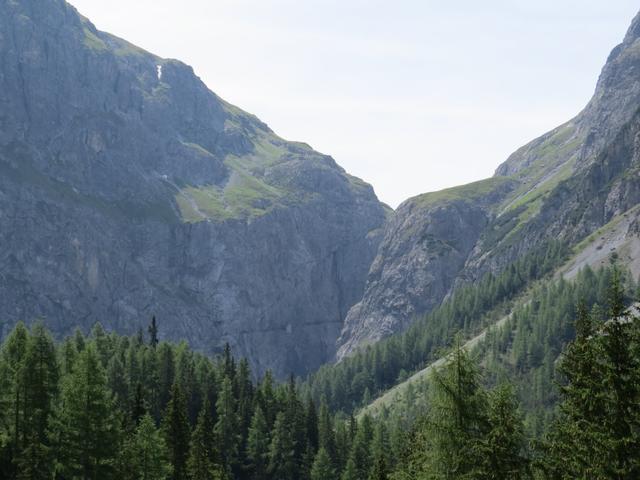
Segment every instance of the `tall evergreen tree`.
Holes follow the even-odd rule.
[[[637,454],[640,450],[640,424],[637,410],[640,403],[640,359],[635,356],[633,350],[633,330],[638,319],[627,310],[625,303],[625,297],[620,270],[614,269],[609,292],[609,319],[605,325],[601,338],[607,361],[604,376],[604,384],[609,396],[609,414],[606,420],[608,435],[607,443],[609,447],[609,473],[613,479],[640,478],[640,458]]]
[[[191,436],[190,451],[187,466],[190,480],[210,480],[219,478],[223,478],[221,467],[214,462],[214,443],[213,430],[214,426],[211,416],[211,408],[208,398],[206,398],[199,414],[196,426]]]
[[[443,368],[434,373],[431,391],[430,408],[426,420],[423,424],[424,433],[416,438],[425,444],[414,445],[414,452],[404,472],[416,471],[426,478],[451,479],[469,478],[480,461],[478,453],[478,443],[489,431],[486,413],[486,395],[480,384],[480,373],[465,351],[457,347]]]
[[[71,375],[63,381],[61,402],[54,423],[54,430],[57,434],[57,462],[63,478],[110,479],[116,476],[116,458],[119,451],[120,432],[119,427],[120,421],[114,413],[114,406],[107,387],[106,376],[97,352],[93,344],[89,344],[79,355]]]
[[[318,439],[319,448],[324,448],[330,458],[332,463],[334,466],[338,465],[337,459],[336,444],[333,423],[326,401],[322,400],[320,407],[318,426]]]
[[[123,473],[126,479],[137,480],[162,480],[170,478],[172,470],[171,464],[169,461],[169,454],[166,443],[161,433],[156,427],[153,418],[147,413],[141,419],[132,438],[126,442],[123,450],[123,454],[128,460]]]
[[[29,338],[20,374],[20,380],[24,387],[24,396],[22,425],[23,435],[21,448],[17,453],[18,479],[47,479],[51,477],[52,471],[51,447],[47,430],[53,411],[53,402],[58,389],[58,379],[59,373],[54,343],[49,334],[39,322],[33,329]]]
[[[155,349],[157,347],[158,343],[158,328],[155,315],[153,315],[151,321],[151,322],[148,327],[149,339],[149,343],[151,347]]]
[[[190,430],[187,414],[187,407],[183,392],[179,384],[175,382],[171,391],[171,397],[166,410],[163,420],[163,431],[165,440],[168,448],[170,461],[173,469],[171,478],[174,480],[187,480],[187,461],[189,452]]]
[[[268,426],[261,407],[258,405],[254,412],[248,434],[247,449],[247,458],[248,462],[247,469],[250,473],[251,480],[265,480],[267,477],[267,470],[269,458],[269,453],[270,443]]]
[[[222,382],[217,402],[216,408],[218,419],[214,428],[216,444],[216,451],[219,452],[220,458],[227,474],[231,474],[238,464],[239,446],[240,439],[238,429],[238,422],[236,410],[236,403],[233,393],[231,380],[226,376]]]
[[[296,468],[294,454],[294,441],[286,421],[286,415],[281,411],[277,416],[275,422],[270,446],[268,470],[271,476],[280,480],[296,480]]]
[[[504,383],[489,394],[488,414],[489,430],[485,436],[480,438],[476,444],[478,463],[473,470],[473,477],[494,480],[517,480],[529,477],[529,461],[525,454],[526,447],[523,421],[518,411],[518,405],[516,397],[511,386]]]
[[[335,480],[336,478],[335,471],[330,458],[327,452],[324,448],[320,448],[314,459],[311,471],[311,480]]]

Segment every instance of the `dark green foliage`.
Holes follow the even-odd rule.
[[[158,344],[158,329],[155,315],[153,316],[152,317],[151,322],[148,328],[149,338],[149,344],[155,349]]]
[[[190,453],[187,464],[189,478],[192,480],[209,480],[213,478],[221,478],[222,474],[222,470],[221,466],[214,463],[214,449],[213,422],[211,416],[211,407],[207,397],[204,402],[197,422],[196,427],[191,436]]]
[[[560,406],[560,416],[554,424],[544,443],[544,453],[539,462],[540,468],[549,476],[555,478],[604,478],[617,479],[638,478],[640,474],[640,419],[637,412],[640,397],[640,320],[627,309],[619,272],[614,270],[609,287],[608,300],[609,309],[606,322],[602,323],[597,317],[598,313],[589,314],[584,307],[580,307],[576,325],[576,338],[569,345],[559,367],[565,381],[560,388],[562,399]]]
[[[401,479],[497,479],[505,480],[528,478],[529,462],[525,455],[526,445],[522,420],[518,413],[517,402],[510,387],[503,386],[489,392],[483,385],[480,371],[474,362],[462,349],[457,348],[445,366],[434,374],[431,393],[430,409],[417,425],[408,446],[408,455],[402,459],[394,478]]]
[[[219,394],[216,408],[218,416],[218,420],[215,425],[216,448],[219,453],[221,462],[224,467],[226,472],[230,474],[236,467],[238,463],[240,437],[238,427],[238,419],[236,409],[237,399],[234,397],[231,380],[226,376],[222,382],[221,388]]]
[[[532,300],[518,307],[502,329],[490,329],[485,342],[470,355],[457,348],[446,366],[428,382],[409,386],[399,403],[376,418],[333,413],[323,394],[337,406],[347,404],[356,392],[375,391],[391,371],[405,378],[412,369],[403,360],[413,355],[431,357],[439,336],[457,329],[445,327],[449,315],[465,317],[465,331],[472,332],[486,320],[473,319],[469,305],[481,306],[480,298],[509,298],[523,267],[516,268],[500,281],[490,279],[480,290],[468,289],[429,317],[437,324],[427,331],[414,330],[415,339],[402,334],[357,356],[340,366],[325,370],[331,388],[320,395],[317,410],[313,383],[300,386],[291,378],[286,384],[276,384],[269,372],[256,384],[246,361],[235,361],[228,346],[217,361],[191,351],[185,344],[147,344],[137,336],[129,338],[106,333],[97,323],[88,339],[79,332],[56,347],[41,324],[29,331],[20,323],[0,348],[0,478],[63,479],[76,478],[274,480],[368,480],[479,479],[578,478],[639,478],[640,424],[640,322],[625,310],[630,301],[622,285],[633,285],[609,269],[595,273],[587,269],[571,283],[562,280],[545,283],[530,291]],[[558,364],[560,376],[558,386],[551,382]],[[608,312],[593,305],[607,303]],[[502,381],[512,379],[515,389]],[[586,300],[576,311],[578,299]],[[559,412],[552,410],[560,399]],[[401,345],[397,353],[390,345]]]
[[[79,478],[96,479],[122,478],[126,480],[145,478],[275,480],[280,478],[309,479],[319,442],[319,419],[313,403],[308,398],[303,402],[293,379],[285,385],[276,385],[270,373],[256,386],[246,360],[236,363],[229,350],[216,362],[192,351],[185,345],[158,344],[155,349],[135,336],[130,338],[107,333],[97,324],[87,339],[79,331],[56,347],[43,327],[37,324],[30,333],[22,323],[5,339],[0,352],[0,478],[59,479]],[[324,405],[324,442],[333,444],[335,420]],[[189,409],[198,406],[195,421],[190,418]],[[339,475],[332,461],[330,468]]]
[[[162,480],[167,479],[171,475],[172,469],[165,440],[156,426],[153,419],[149,414],[145,414],[142,418],[132,437],[127,440],[124,444],[122,455],[127,461],[123,471],[126,480]]]
[[[397,383],[400,378],[418,370],[439,357],[442,349],[450,345],[457,332],[461,332],[466,336],[476,333],[505,313],[508,302],[534,281],[548,274],[563,261],[567,252],[566,246],[558,242],[552,242],[515,262],[497,276],[488,274],[478,281],[458,289],[451,298],[423,318],[418,320],[406,331],[367,347],[336,365],[325,366],[309,377],[304,387],[316,401],[325,398],[331,409],[349,412],[365,404],[372,395],[376,395]]]
[[[320,448],[314,459],[311,471],[311,480],[335,480],[335,471],[330,458],[327,452],[324,448]]]
[[[180,385],[176,382],[172,388],[170,400],[163,418],[164,426],[163,424],[164,437],[168,447],[169,455],[173,468],[172,479],[177,480],[185,480],[187,477],[187,460],[189,452],[190,431],[190,427],[187,415],[186,399]]]
[[[269,434],[269,429],[261,407],[258,405],[254,412],[248,434],[247,447],[247,458],[248,462],[247,469],[250,473],[251,480],[263,480],[267,478],[267,469],[269,458],[269,449],[270,445]]]
[[[475,446],[479,461],[474,470],[474,477],[489,479],[504,479],[517,480],[529,477],[530,470],[526,447],[527,442],[524,431],[523,421],[518,408],[518,400],[510,384],[504,384],[489,393],[487,416],[488,432],[483,437],[479,439]]]
[[[57,466],[63,477],[76,477],[92,479],[108,479],[117,477],[116,460],[120,447],[121,433],[119,428],[121,420],[115,413],[111,394],[107,387],[106,376],[95,344],[91,343],[79,355],[71,374],[63,379],[59,409],[53,427],[56,434]]]
[[[286,416],[284,412],[280,412],[276,417],[269,452],[269,458],[268,471],[272,477],[281,480],[296,480],[296,467],[294,453],[294,441],[290,426],[286,423]]]

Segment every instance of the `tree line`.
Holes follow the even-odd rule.
[[[353,417],[332,409],[324,399],[318,403],[292,379],[278,384],[268,372],[256,382],[246,360],[236,361],[228,347],[214,360],[193,351],[185,344],[158,342],[155,318],[146,337],[142,332],[130,337],[105,332],[98,323],[87,337],[79,331],[56,344],[41,322],[29,328],[19,323],[0,346],[0,479],[162,479],[349,480],[589,478],[606,479],[640,478],[640,321],[625,308],[629,299],[615,270],[582,273],[573,287],[563,281],[539,290],[529,308],[514,316],[508,339],[486,347],[476,359],[459,348],[428,383],[428,400],[415,410],[413,422],[390,424],[388,415]],[[540,436],[531,434],[526,425],[525,406],[518,398],[519,380],[542,365],[528,348],[516,348],[518,335],[552,335],[567,328],[563,320],[574,326],[559,352],[556,407]],[[507,375],[498,376],[488,360],[495,349],[520,376],[511,384]],[[563,308],[584,295],[589,298],[568,314]]]
[[[176,345],[157,341],[158,326],[153,319],[146,337],[141,332],[131,337],[106,332],[97,323],[88,337],[79,331],[57,344],[41,322],[29,328],[20,322],[0,347],[0,479],[166,479],[183,480],[240,479],[271,480],[385,479],[393,464],[388,451],[388,435],[382,423],[374,423],[372,419],[337,418],[323,401],[318,406],[309,396],[303,397],[293,378],[289,382],[277,383],[269,372],[255,382],[247,361],[234,359],[228,346],[219,357],[212,359],[193,351],[184,343]]]
[[[515,262],[498,275],[487,273],[477,282],[458,288],[450,299],[414,323],[408,330],[368,346],[335,365],[326,365],[310,376],[302,387],[316,401],[325,398],[332,410],[350,412],[369,403],[371,399],[413,374],[441,356],[444,350],[451,347],[452,340],[458,332],[467,336],[478,332],[492,323],[507,312],[508,303],[534,281],[543,278],[558,267],[566,258],[568,250],[563,242],[551,241]]]
[[[428,405],[413,427],[410,441],[392,476],[393,480],[460,479],[559,479],[640,479],[640,320],[634,311],[627,308],[627,298],[618,272],[614,269],[608,277],[606,311],[599,306],[590,309],[585,301],[579,302],[574,316],[575,338],[567,344],[558,361],[558,403],[553,419],[539,439],[527,435],[521,406],[512,384],[503,381],[489,389],[485,376],[486,370],[466,352],[458,347],[445,367],[434,375],[430,384]]]

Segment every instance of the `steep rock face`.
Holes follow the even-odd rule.
[[[62,0],[0,2],[0,333],[5,334],[16,321],[41,318],[59,335],[80,327],[86,330],[96,321],[127,334],[147,325],[151,315],[158,315],[162,338],[185,339],[201,350],[213,353],[228,341],[237,354],[247,356],[259,373],[270,367],[279,375],[307,372],[332,356],[345,313],[361,297],[368,268],[373,260],[388,209],[378,202],[370,186],[344,172],[330,157],[317,153],[306,145],[282,140],[256,118],[228,104],[207,89],[189,67],[177,61],[160,58],[100,31]]]
[[[514,261],[550,239],[558,239],[575,246],[582,240],[619,215],[637,216],[640,185],[638,163],[640,91],[640,13],[634,20],[623,42],[612,51],[601,73],[594,96],[584,110],[573,119],[519,149],[497,168],[493,181],[501,179],[509,185],[486,183],[490,192],[480,210],[473,191],[462,187],[458,205],[480,222],[461,222],[453,211],[437,219],[433,217],[433,208],[409,209],[410,201],[398,210],[397,218],[389,224],[368,278],[363,299],[351,309],[339,340],[338,359],[350,354],[359,346],[405,328],[418,316],[426,313],[441,302],[460,285],[478,279],[488,271],[498,273]],[[411,235],[416,224],[423,230],[436,228],[431,222],[442,222],[438,229],[446,232],[449,239],[470,239],[452,258],[444,256],[440,262],[423,261],[414,253],[423,251],[421,235]],[[637,235],[637,230],[629,229],[627,235]],[[441,280],[436,288],[433,279]]]
[[[407,327],[414,318],[436,306],[449,291],[453,282],[459,277],[467,259],[481,234],[494,216],[492,207],[512,189],[513,183],[505,179],[496,178],[442,191],[423,195],[407,200],[398,208],[394,217],[387,225],[376,257],[369,272],[363,300],[350,309],[339,341],[338,360],[348,355],[358,346],[371,343]]]

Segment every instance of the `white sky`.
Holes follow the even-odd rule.
[[[380,199],[394,207],[409,196],[485,178],[516,148],[574,116],[589,100],[600,70],[610,50],[619,43],[638,8],[637,0],[456,0],[180,0],[70,0],[79,10],[99,27],[163,57],[176,58],[190,64],[207,85],[224,99],[258,116],[283,138],[307,142],[317,150],[333,156],[347,171],[372,183]]]

